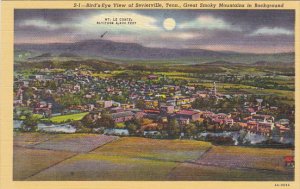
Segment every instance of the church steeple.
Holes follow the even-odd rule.
[[[213,83],[213,88],[212,92],[215,97],[217,94],[216,82]]]

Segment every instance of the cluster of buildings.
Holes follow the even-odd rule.
[[[64,73],[57,73],[50,70],[41,70],[39,74],[34,74],[27,77],[20,75],[15,75],[14,88],[14,108],[26,107],[36,114],[40,114],[46,117],[67,113],[88,112],[96,118],[101,117],[100,112],[104,109],[108,110],[116,124],[137,119],[145,118],[153,120],[156,122],[166,123],[172,119],[176,119],[180,125],[184,126],[192,123],[203,122],[203,120],[208,120],[210,124],[224,125],[229,126],[237,125],[249,131],[266,135],[270,135],[275,126],[282,133],[290,131],[289,120],[285,119],[278,120],[270,115],[265,115],[257,113],[264,108],[261,103],[262,99],[257,99],[257,104],[250,104],[246,102],[242,113],[250,115],[242,119],[238,115],[242,112],[221,113],[191,108],[193,103],[197,98],[207,98],[222,99],[231,98],[231,96],[218,93],[216,83],[213,83],[211,88],[199,91],[195,86],[186,85],[164,84],[158,84],[152,81],[159,79],[158,75],[151,74],[144,78],[134,79],[129,79],[109,77],[102,78],[94,76],[91,74],[82,74],[81,71],[68,71]],[[65,107],[55,100],[67,94],[74,94],[79,95],[83,99],[82,103]],[[112,97],[118,97],[122,96],[124,100],[112,99]]]

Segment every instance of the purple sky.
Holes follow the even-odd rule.
[[[99,38],[102,33],[108,31],[104,39],[113,41],[138,43],[145,46],[152,47],[182,48],[205,49],[215,50],[244,52],[265,53],[289,52],[294,51],[294,34],[295,12],[292,10],[138,10],[134,11],[124,10],[39,10],[27,10],[17,9],[15,12],[15,43],[38,43],[71,42]],[[132,18],[136,25],[113,25],[97,24],[97,21],[104,21],[105,18],[125,18]],[[175,19],[176,25],[173,30],[167,30],[163,25],[165,19],[170,18]]]

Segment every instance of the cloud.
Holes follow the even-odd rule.
[[[46,29],[53,30],[63,28],[66,26],[63,24],[57,24],[51,23],[45,20],[37,19],[29,19],[31,20],[26,20],[23,22],[19,24],[19,26],[24,27],[35,27],[41,29]]]
[[[40,29],[54,30],[58,30],[64,28],[71,28],[78,32],[89,33],[93,33],[104,30],[114,32],[114,33],[131,32],[159,31],[161,29],[157,24],[158,21],[152,17],[143,15],[133,12],[117,11],[119,12],[110,11],[112,12],[107,12],[99,14],[93,15],[79,19],[73,22],[58,23],[51,22],[45,19],[41,19],[39,18],[24,20],[17,25],[23,27],[34,27]],[[136,24],[119,24],[123,21],[120,19],[125,19],[130,18]],[[117,24],[115,21],[112,25],[111,22],[114,18],[117,19]],[[108,21],[104,19],[110,18],[111,19]]]
[[[161,39],[165,40],[169,39],[174,40],[183,40],[196,39],[194,38],[201,39],[203,36],[203,34],[192,32],[171,32],[173,33],[167,32],[163,32],[165,33],[160,33],[159,36]]]
[[[219,18],[214,17],[209,15],[203,15],[198,17],[194,20],[182,23],[178,26],[181,29],[199,29],[216,30],[214,29],[223,30],[227,30],[238,31],[242,30],[239,27],[235,26],[232,25]]]
[[[272,28],[268,27],[264,27],[257,29],[257,30],[250,34],[250,35],[254,36],[263,35],[269,35],[273,36],[278,35],[292,35],[295,33],[292,31],[284,28],[276,27]]]
[[[149,16],[147,16],[133,12],[117,11],[111,11],[113,12],[108,12],[96,15],[91,16],[85,19],[83,19],[81,23],[75,26],[83,30],[94,31],[104,30],[116,32],[137,32],[158,31],[162,29],[157,25],[158,21],[154,18]],[[115,24],[117,23],[110,24],[106,24],[104,23],[106,18],[110,18],[110,21],[106,21],[108,22],[112,21],[112,19],[116,18],[118,23],[122,22],[123,21],[119,19],[124,19],[129,18],[133,20],[131,21],[136,23],[134,24]],[[97,22],[101,23],[103,24],[97,24]]]
[[[276,46],[276,52],[291,50],[294,48],[294,17],[295,12],[290,10],[276,10],[272,11],[268,10],[136,10],[132,11],[128,10],[64,10],[40,9],[36,10],[28,9],[19,9],[14,11],[14,34],[16,43],[39,43],[62,42],[74,42],[89,39],[98,39],[103,32],[108,31],[103,39],[121,42],[128,42],[141,44],[145,46],[152,47],[181,48],[205,48],[213,50],[222,50],[252,52],[273,52]],[[103,22],[106,18],[131,18],[136,24],[132,25],[100,24],[96,22]],[[167,18],[173,18],[177,24],[174,30],[170,31],[163,30],[163,21]]]

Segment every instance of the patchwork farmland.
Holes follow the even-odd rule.
[[[268,148],[264,149],[251,147],[223,146],[215,146],[208,142],[204,142],[192,140],[164,140],[150,139],[138,137],[120,137],[92,134],[54,134],[32,133],[20,133],[16,132],[14,138],[14,180],[37,180],[41,181],[60,180],[99,180],[97,181],[123,180],[127,181],[134,180],[148,181],[165,180],[197,180],[201,181],[216,180],[260,180],[264,181],[271,180],[286,181],[293,180],[293,170],[285,166],[284,161],[284,157],[294,153],[293,149],[276,149]]]

